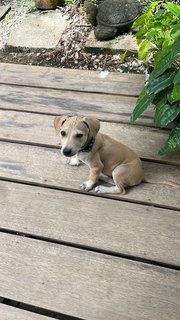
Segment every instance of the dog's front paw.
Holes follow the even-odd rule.
[[[71,158],[67,160],[67,163],[72,166],[79,166],[80,165],[80,161],[77,156],[75,156],[71,157]]]
[[[93,182],[89,180],[84,182],[83,182],[80,187],[82,189],[86,191],[88,191],[92,189],[94,184],[95,183],[91,183]]]

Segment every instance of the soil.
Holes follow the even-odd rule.
[[[56,50],[49,52],[42,50],[34,52],[30,50],[13,52],[9,52],[2,50],[0,52],[0,62],[16,63],[21,64],[35,65],[65,68],[76,68],[86,70],[105,70],[119,72],[146,73],[146,67],[142,62],[137,59],[136,55],[127,55],[124,59],[123,55],[103,54],[87,53],[85,50],[85,42],[92,28],[87,22],[83,8],[83,1],[79,0],[76,0],[76,4],[72,5],[67,5],[63,7],[59,7],[55,10],[59,10],[64,14],[68,15],[70,23],[69,27],[65,31]],[[9,35],[18,25],[24,18],[26,14],[35,10],[35,6],[33,0],[0,0],[0,5],[4,5],[11,4],[11,10],[1,22],[0,20],[0,47],[4,46]],[[44,10],[41,14],[45,14]],[[148,2],[149,0],[143,1]]]

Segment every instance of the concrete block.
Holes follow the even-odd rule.
[[[66,17],[59,12],[54,12],[50,11],[45,13],[38,13],[28,14],[21,24],[18,25],[17,29],[13,31],[8,40],[5,49],[9,51],[13,50],[16,51],[26,49],[34,50],[39,49],[44,49],[48,50],[55,49],[60,40],[63,33],[68,24]]]
[[[127,50],[131,52],[135,52],[136,54],[138,47],[136,41],[136,39],[130,34],[128,34],[120,35],[111,40],[107,41],[99,41],[95,38],[94,33],[94,31],[92,30],[87,40],[85,47],[87,52],[102,53],[115,53],[113,54],[121,53]]]

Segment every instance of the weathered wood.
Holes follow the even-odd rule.
[[[12,307],[8,305],[2,304],[0,302],[0,310],[1,320],[53,320],[52,318],[31,312],[16,308]]]
[[[0,110],[0,138],[16,141],[21,141],[46,145],[50,146],[51,145],[56,146],[59,141],[59,137],[56,136],[54,128],[54,116],[25,113],[21,112]],[[136,151],[141,158],[151,160],[157,160],[165,163],[180,164],[180,154],[179,150],[169,155],[162,157],[158,155],[158,150],[168,137],[169,131],[139,126],[134,126],[126,124],[120,124],[101,122],[101,132],[109,135],[127,145]]]
[[[129,123],[131,114],[135,106],[137,98],[124,96],[99,94],[94,93],[70,91],[41,88],[37,88],[5,85],[0,85],[0,108],[3,109],[12,110],[29,111],[55,115],[59,114],[80,113],[87,116],[94,116],[102,120]],[[141,117],[137,119],[136,124],[141,124],[150,126],[154,126],[153,119],[153,109],[148,109]]]
[[[93,198],[86,195],[48,189],[2,181],[0,181],[0,226],[5,229],[36,235],[78,245],[81,245],[103,250],[107,250],[119,254],[124,254],[159,261],[170,264],[180,265],[180,253],[179,249],[180,237],[179,233],[180,225],[180,217],[179,212],[175,211],[129,203],[96,197]]]
[[[22,65],[2,63],[0,65],[0,84],[8,84],[25,86],[40,87],[52,88],[69,90],[78,91],[99,93],[112,94],[124,95],[131,96],[138,96],[143,88],[145,78],[144,75],[130,74],[127,73],[121,74],[113,72],[108,74],[106,78],[101,78],[101,72],[98,72],[86,70],[62,69],[58,69],[45,67]]]
[[[11,8],[11,6],[7,5],[1,6],[0,4],[0,21],[3,19],[10,10]]]
[[[176,320],[180,318],[179,301],[180,297],[179,282],[180,273],[177,271],[150,265],[92,252],[60,245],[7,234],[0,233],[0,255],[4,258],[0,260],[0,295],[22,302],[27,303],[73,316],[88,320],[95,320],[108,319],[117,320],[121,319],[130,320],[150,320],[154,319],[163,320]]]
[[[88,173],[88,167],[84,165],[77,167],[72,167],[66,164],[66,159],[60,155],[60,150],[51,148],[46,148],[34,146],[11,143],[0,142],[0,177],[21,181],[44,184],[57,187],[80,191],[79,186],[83,181],[87,179]],[[125,196],[121,195],[112,196],[119,199],[124,199],[166,206],[170,208],[179,208],[180,202],[179,189],[162,185],[158,185],[146,183],[142,183],[142,184],[131,189]],[[167,180],[173,181],[179,183],[180,179],[179,177],[180,171],[178,166],[165,165],[149,162],[144,162],[144,165],[146,176],[160,181]]]

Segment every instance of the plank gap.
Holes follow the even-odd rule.
[[[180,266],[178,265],[163,262],[151,259],[148,259],[137,256],[121,253],[116,252],[104,249],[97,248],[81,244],[78,244],[61,240],[59,240],[47,237],[35,235],[33,234],[22,232],[17,231],[3,228],[0,227],[0,232],[3,233],[15,235],[21,237],[25,237],[31,239],[37,240],[50,243],[58,244],[62,246],[67,246],[69,247],[98,253],[102,255],[107,255],[118,258],[128,260],[132,260],[141,263],[156,266],[168,269],[172,269],[175,270],[180,271]]]
[[[101,114],[99,114],[99,120],[102,122],[112,123],[119,124],[127,124],[138,127],[146,127],[150,129],[152,129],[152,127],[156,129],[161,129],[161,131],[169,132],[173,129],[168,127],[164,128],[163,129],[154,125],[147,124],[143,123],[130,123],[130,121],[120,121],[116,120],[106,119],[101,118]],[[55,112],[46,112],[26,110],[22,110],[14,108],[9,108],[3,109],[5,108],[0,107],[0,111],[12,111],[22,113],[33,114],[42,115],[53,116],[57,116],[64,115],[64,111],[62,114]],[[153,118],[149,116],[145,116],[141,115],[140,119],[151,119]],[[80,113],[74,113],[74,115],[83,115]],[[69,113],[70,115],[70,112]]]
[[[8,82],[1,82],[0,80],[0,85],[4,85],[21,87],[30,88],[42,89],[49,90],[54,90],[58,91],[62,90],[67,92],[69,91],[73,92],[77,92],[81,93],[81,92],[85,93],[98,94],[102,94],[107,96],[110,95],[122,97],[120,96],[130,97],[134,97],[136,98],[140,95],[138,94],[131,94],[131,92],[125,93],[121,94],[123,93],[106,92],[102,90],[97,91],[91,90],[87,90],[75,89],[71,88],[71,89],[62,88],[47,86],[40,86],[28,84],[29,85],[23,84],[14,83]]]
[[[20,145],[24,145],[36,147],[41,147],[49,149],[53,149],[60,150],[61,148],[60,146],[51,144],[47,144],[34,142],[12,139],[4,138],[0,138],[0,142],[10,143]],[[180,164],[179,163],[175,163],[170,160],[158,159],[149,158],[141,157],[140,155],[140,159],[145,162],[160,163],[158,164],[169,165],[173,165],[180,166]]]
[[[71,316],[56,312],[57,311],[50,310],[43,308],[38,307],[33,305],[27,304],[14,300],[3,297],[0,296],[0,300],[4,301],[2,303],[2,304],[10,306],[12,306],[15,308],[23,310],[28,311],[35,315],[41,315],[49,317],[54,319],[63,320],[83,320],[83,319]]]
[[[44,188],[54,190],[67,192],[71,192],[77,194],[87,195],[91,197],[99,197],[107,199],[109,199],[117,201],[122,201],[130,203],[135,203],[143,206],[146,205],[152,207],[154,207],[166,209],[175,211],[180,212],[180,209],[176,207],[170,206],[154,203],[150,203],[145,201],[141,201],[133,199],[127,199],[123,197],[122,198],[111,195],[106,195],[94,193],[87,192],[82,190],[82,189],[79,190],[51,185],[43,183],[39,183],[17,179],[8,178],[0,176],[0,181],[8,181],[8,182],[20,184],[32,186],[39,188]]]
[[[12,111],[22,113],[33,114],[42,115],[53,116],[57,116],[64,115],[64,111],[62,114],[55,112],[46,112],[26,110],[22,110],[14,108],[9,108],[3,109],[5,108],[0,107],[0,111]],[[150,125],[143,123],[130,123],[130,121],[120,121],[116,120],[106,119],[101,118],[101,114],[99,112],[99,120],[102,122],[112,123],[119,124],[128,124],[134,126],[142,127],[146,127],[152,129],[152,127],[157,129],[161,129],[160,128],[155,126],[156,125]],[[153,118],[149,116],[145,116],[141,115],[141,119],[151,119]],[[160,130],[169,131],[172,129],[167,127],[162,129]],[[74,113],[74,115],[82,115],[83,113],[83,112],[81,113]],[[71,112],[68,113],[71,114]]]

